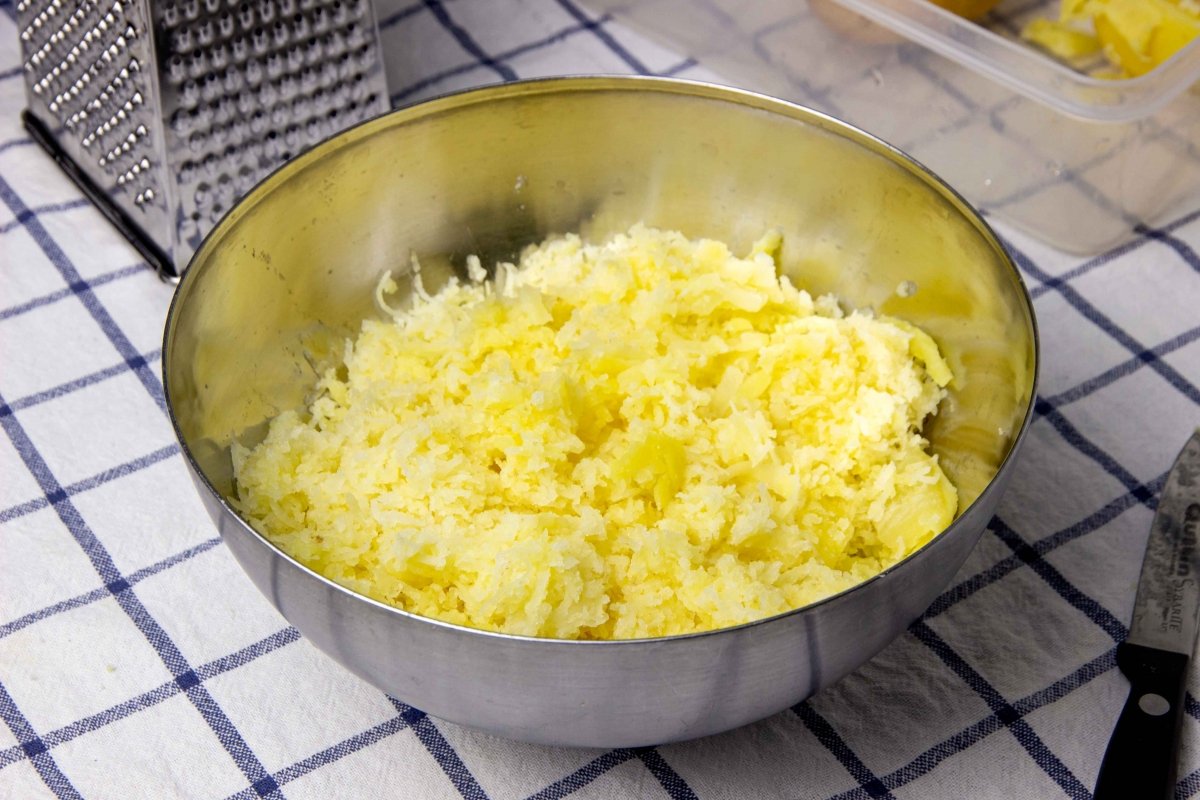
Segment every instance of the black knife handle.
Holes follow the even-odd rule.
[[[1175,793],[1177,743],[1182,722],[1188,657],[1178,653],[1127,643],[1119,644],[1116,654],[1117,665],[1131,683],[1130,694],[1118,720],[1102,762],[1094,796],[1095,800],[1172,799]]]

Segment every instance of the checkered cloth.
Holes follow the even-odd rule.
[[[1031,289],[1041,326],[1045,367],[1036,416],[1000,510],[962,571],[919,621],[874,660],[810,701],[743,729],[693,742],[633,750],[572,750],[517,744],[437,720],[359,681],[310,646],[255,590],[220,543],[190,484],[166,416],[159,370],[160,338],[171,293],[18,126],[24,103],[13,0],[0,2],[0,554],[0,798],[122,798],[564,798],[1087,798],[1127,685],[1114,666],[1114,647],[1125,635],[1151,514],[1172,458],[1200,419],[1200,211],[1181,208],[1173,221],[1097,258],[1074,259],[999,225]],[[638,72],[707,78],[704,67],[568,0],[432,2],[378,5],[396,103],[486,82],[567,72]],[[1200,707],[1194,668],[1183,735],[1178,797],[1200,794]]]

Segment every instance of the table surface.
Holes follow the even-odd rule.
[[[1154,502],[1172,460],[1200,417],[1200,210],[1187,209],[1114,251],[1087,258],[1067,255],[998,224],[1031,290],[1041,328],[1044,364],[1035,418],[1000,510],[950,589],[883,653],[833,687],[785,712],[728,734],[654,748],[609,751],[558,749],[510,742],[435,719],[362,683],[315,650],[259,596],[221,544],[192,487],[164,410],[159,361],[161,333],[171,292],[27,136],[17,120],[24,101],[13,0],[0,0],[0,428],[0,796],[15,798],[485,797],[860,798],[1090,797],[1100,759],[1128,686],[1113,662],[1115,646],[1125,635]],[[575,72],[643,72],[715,80],[703,65],[565,0],[378,5],[397,103],[496,80]],[[1200,794],[1200,711],[1192,668],[1180,760],[1178,797]]]

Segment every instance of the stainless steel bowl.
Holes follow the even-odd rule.
[[[863,663],[900,633],[946,587],[993,514],[1030,415],[1039,349],[1030,301],[1017,271],[987,225],[964,201],[922,167],[878,140],[826,116],[770,98],[708,85],[640,78],[569,78],[495,86],[437,99],[375,119],[327,141],[267,178],[217,226],[198,250],[179,287],[167,320],[162,364],[170,410],[197,486],[225,542],[257,587],[302,634],[357,676],[437,717],[519,739],[560,745],[635,746],[709,735],[773,714],[809,696]],[[763,621],[701,634],[627,641],[568,641],[495,634],[425,619],[362,597],[304,568],[256,533],[231,507],[230,443],[255,444],[271,416],[302,404],[320,368],[374,309],[371,292],[384,270],[405,270],[414,251],[425,263],[461,270],[467,254],[511,260],[522,247],[553,233],[579,231],[595,239],[639,222],[725,240],[738,251],[771,226],[784,231],[783,267],[798,285],[916,322],[935,335],[958,377],[928,433],[962,499],[960,515],[949,528],[901,564],[843,594]]]

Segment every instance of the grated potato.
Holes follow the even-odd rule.
[[[453,281],[431,298],[420,289],[412,307],[389,321],[368,320],[346,350],[345,367],[325,373],[310,409],[277,417],[260,445],[233,451],[241,514],[292,557],[349,588],[420,615],[478,628],[533,636],[603,639],[671,635],[735,625],[803,606],[860,583],[913,552],[952,521],[958,496],[919,432],[952,377],[932,338],[907,322],[842,311],[833,297],[814,298],[777,274],[778,234],[769,234],[743,259],[718,242],[637,226],[603,245],[585,244],[575,235],[552,239],[525,252],[519,266],[500,265],[492,282],[474,260],[467,283]],[[382,304],[392,284],[386,276],[378,293]]]
[[[1200,4],[1195,0],[1062,0],[1058,20],[1036,18],[1023,28],[1021,37],[1071,65],[1101,52],[1110,66],[1092,73],[1098,77],[1124,79],[1146,74],[1167,61],[1200,36]]]

